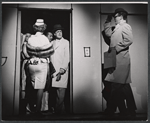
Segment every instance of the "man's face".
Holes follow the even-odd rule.
[[[58,30],[53,34],[55,35],[57,39],[61,39],[63,35],[62,32],[62,30]]]
[[[53,38],[53,34],[49,32],[47,35],[47,38],[50,40],[48,41],[52,41]]]
[[[121,23],[120,22],[120,21],[122,18],[122,16],[117,13],[116,13],[114,17],[115,24]]]

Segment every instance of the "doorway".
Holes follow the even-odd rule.
[[[44,19],[45,24],[46,22],[47,27],[44,33],[45,34],[50,31],[51,32],[52,32],[54,24],[61,24],[64,29],[63,32],[63,37],[69,41],[69,42],[71,46],[71,25],[71,10],[67,10],[47,9],[21,9],[21,33],[24,34],[29,33],[34,34],[34,31],[32,27],[37,19]],[[71,85],[72,85],[70,80],[70,63],[69,65],[69,71],[68,86],[66,90],[65,101],[65,108],[67,113],[71,113],[71,103],[69,103],[73,101],[69,101],[73,98],[70,96],[72,92]],[[24,102],[23,102],[20,97],[20,113],[25,113],[25,106]],[[55,90],[53,90],[51,91],[55,93]],[[22,79],[21,76],[20,78]],[[22,69],[22,66],[21,67]]]

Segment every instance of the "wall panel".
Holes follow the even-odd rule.
[[[15,69],[16,55],[15,57],[16,45],[16,40],[17,22],[17,9],[15,8],[3,8],[2,11],[3,11],[2,16],[3,16],[2,21],[3,24],[2,29],[2,57],[7,57],[6,65],[2,66],[2,73],[1,77],[2,81],[2,113],[5,115],[12,115],[13,113],[14,95],[14,90],[15,72],[16,71]]]
[[[101,111],[102,107],[101,84],[101,58],[100,33],[99,35],[100,29],[100,17],[99,13],[100,9],[100,5],[85,5],[83,4],[79,5],[73,4],[73,112],[76,113],[96,113]],[[91,57],[84,57],[84,47],[90,47],[91,49]]]
[[[132,84],[131,84],[135,98],[136,103],[138,108],[137,112],[141,113],[145,113],[147,112],[147,108],[148,86],[148,27],[147,16],[129,16],[129,23],[132,27],[134,39],[133,43],[130,48],[131,62],[131,74]]]

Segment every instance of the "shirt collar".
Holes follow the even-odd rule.
[[[59,41],[63,40],[63,36],[60,40],[56,39],[57,42],[61,42]]]

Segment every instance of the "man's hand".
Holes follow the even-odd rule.
[[[56,81],[59,81],[61,78],[61,74],[59,72],[56,76]]]
[[[60,70],[58,74],[56,76],[56,81],[59,81],[61,79],[61,75],[62,75],[67,71],[65,69],[61,68],[60,69]]]
[[[114,72],[115,68],[116,67],[111,67],[113,68],[109,68],[108,73],[111,74]]]
[[[62,68],[61,67],[59,72],[62,76],[66,71],[66,70]]]
[[[112,18],[112,14],[109,14],[107,17],[106,22],[111,22]]]
[[[115,47],[109,47],[108,52],[109,54],[112,50],[116,50]]]

